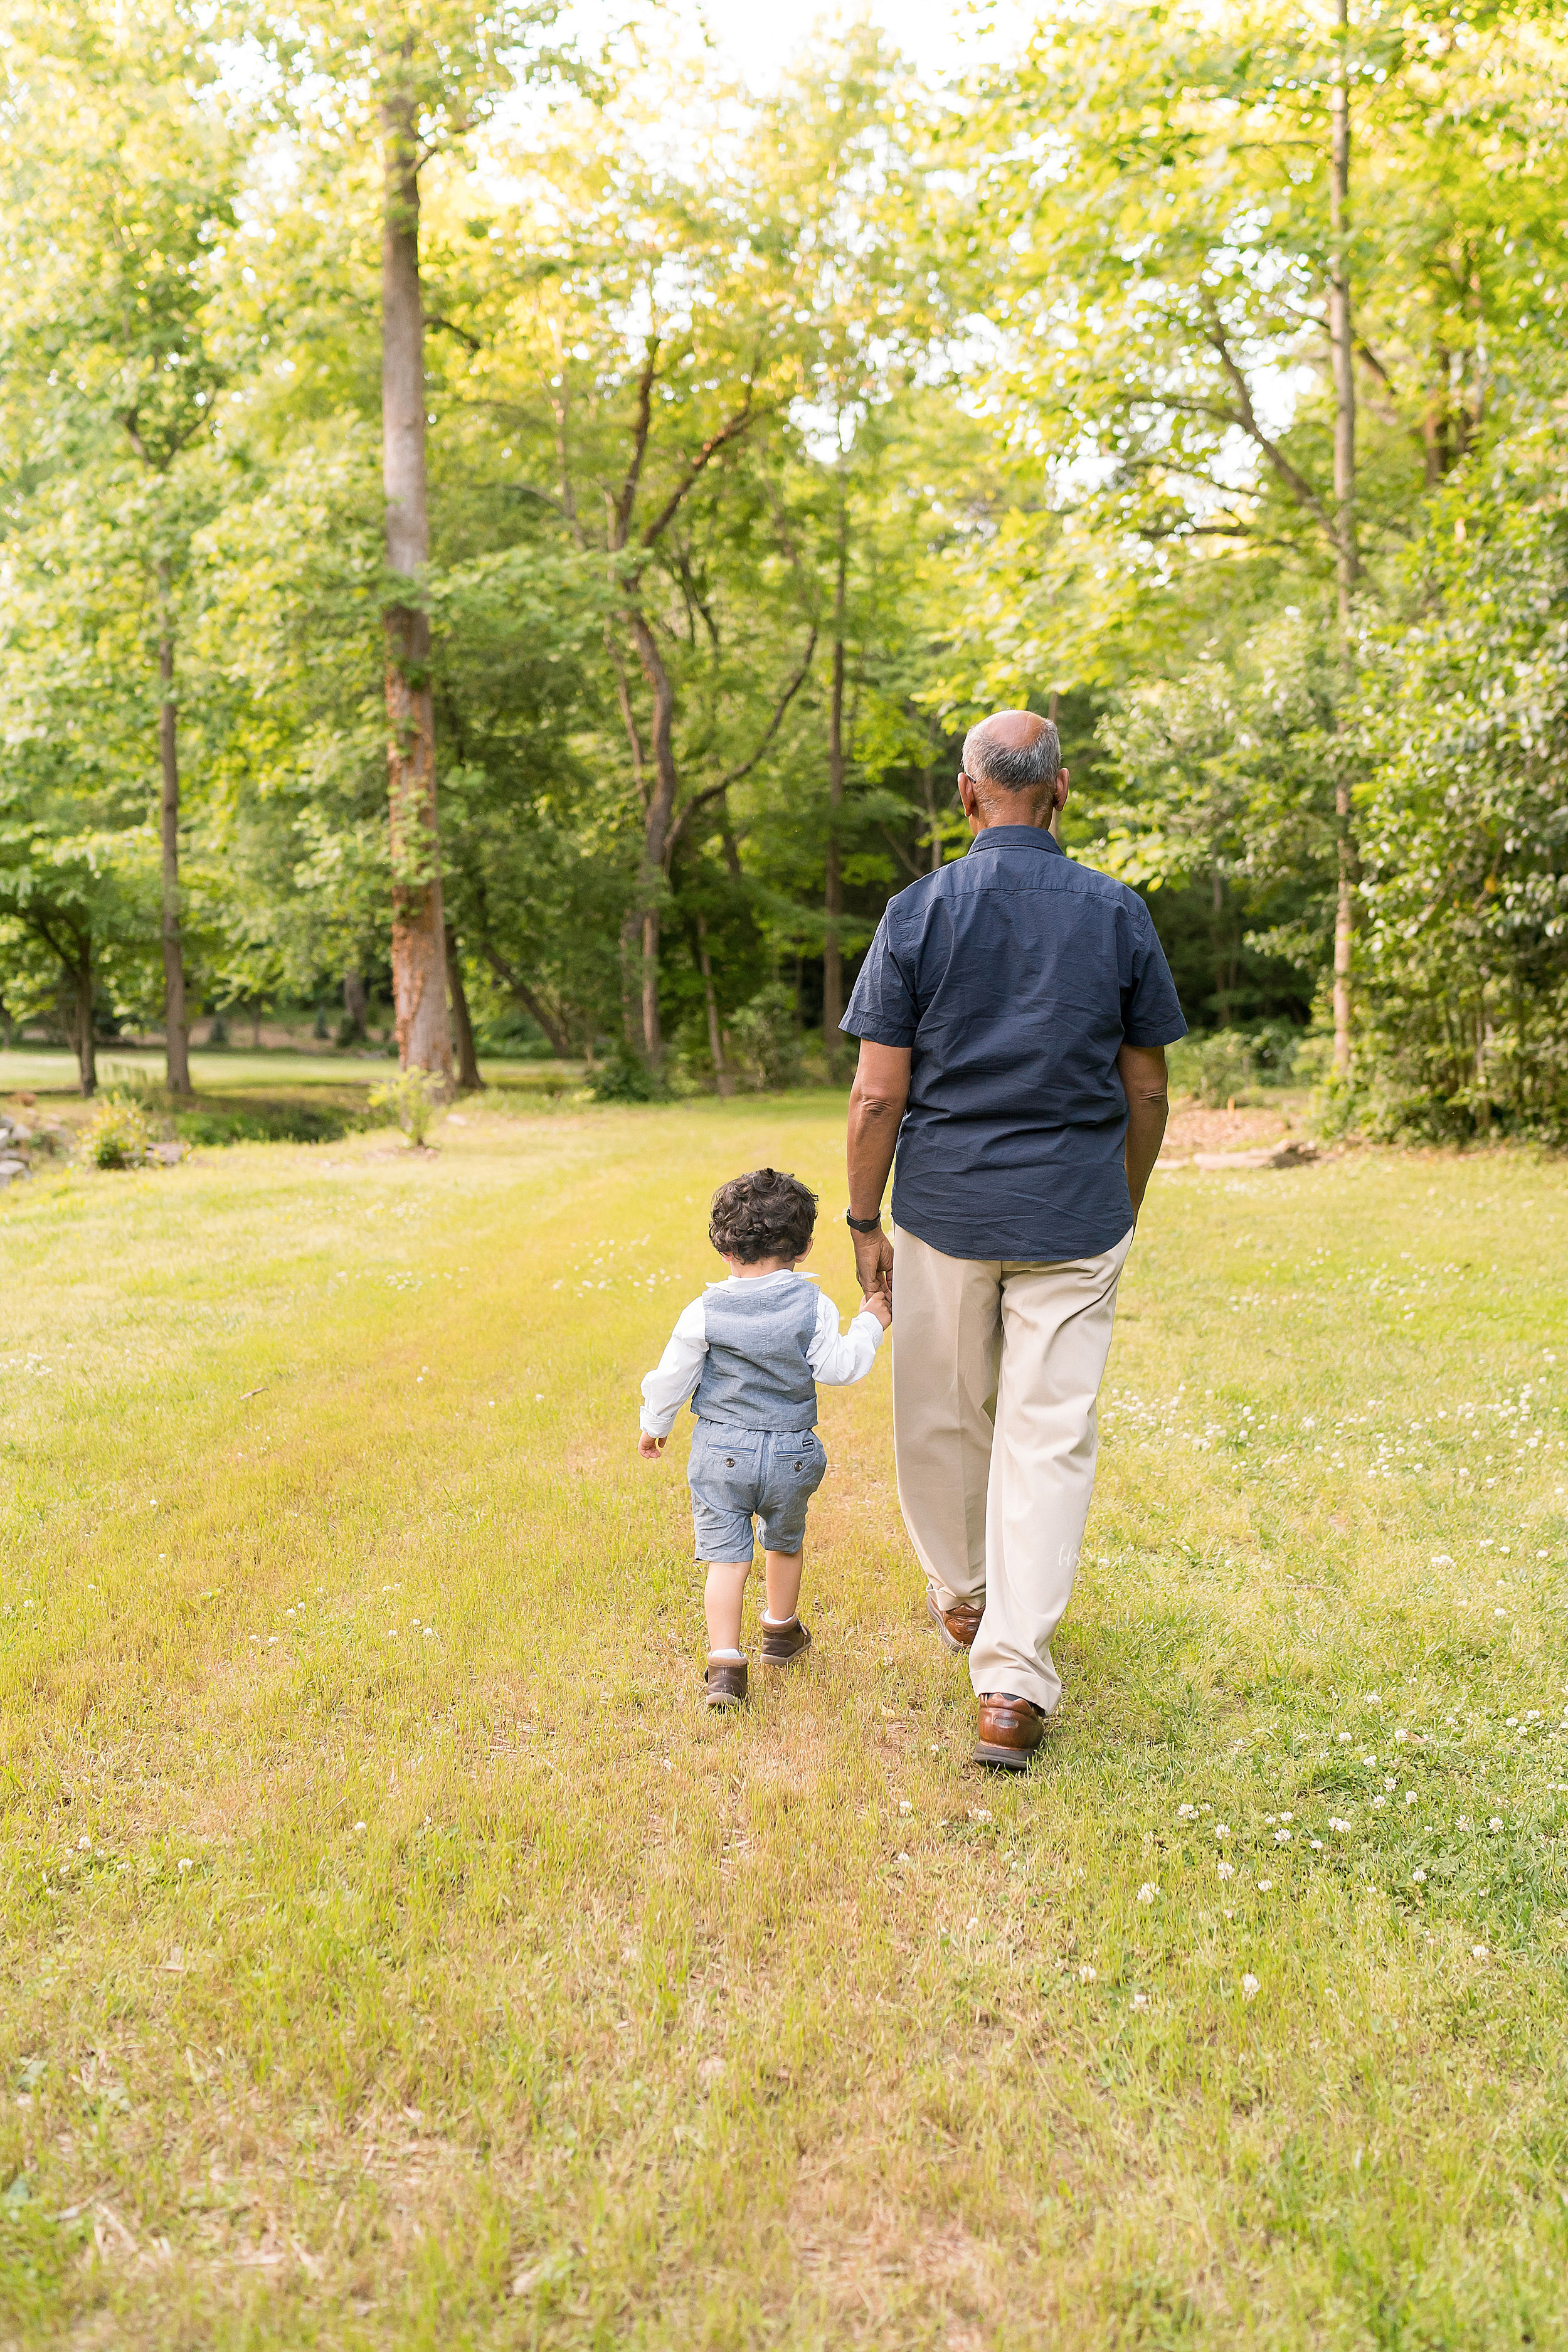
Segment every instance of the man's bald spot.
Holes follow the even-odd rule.
[[[1053,722],[1027,710],[1008,710],[994,714],[970,730],[963,745],[963,767],[983,804],[989,806],[997,795],[1026,796],[1037,805],[1054,793],[1061,764],[1059,737]]]

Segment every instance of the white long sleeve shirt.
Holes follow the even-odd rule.
[[[643,1432],[658,1438],[667,1437],[699,1382],[708,1348],[704,1317],[706,1292],[682,1310],[658,1366],[641,1382],[643,1404],[638,1422]],[[885,1335],[879,1318],[864,1308],[853,1318],[847,1331],[840,1334],[838,1310],[831,1298],[818,1297],[816,1332],[805,1354],[815,1381],[829,1386],[852,1384],[867,1375]],[[768,1278],[731,1276],[727,1283],[709,1285],[708,1290],[721,1290],[744,1281]]]

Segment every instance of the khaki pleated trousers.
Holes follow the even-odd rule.
[[[973,1690],[1012,1693],[1052,1711],[1061,1693],[1049,1643],[1072,1592],[1093,1486],[1097,1449],[1097,1399],[1112,1333],[1118,1279],[1133,1235],[1131,1228],[1115,1248],[1097,1256],[1050,1264],[952,1258],[901,1229],[895,1236],[893,1290],[893,1407],[899,1497],[910,1536],[940,1606],[983,1603],[984,1612],[970,1659]]]

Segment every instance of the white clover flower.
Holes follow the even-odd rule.
[[[1138,1889],[1137,1899],[1140,1904],[1151,1905],[1154,1902],[1158,1890],[1153,1883],[1146,1882]]]
[[[1284,1811],[1279,1816],[1281,1822],[1288,1824],[1293,1822],[1293,1813],[1289,1811]]]
[[[900,1799],[899,1802],[899,1811],[901,1815],[910,1815],[913,1810],[912,1802],[906,1799]]]
[[[1405,1790],[1404,1800],[1406,1806],[1413,1805],[1417,1801],[1417,1792],[1413,1790]]]
[[[1488,1822],[1489,1830],[1493,1832],[1500,1832],[1504,1825],[1501,1817],[1492,1816]]]
[[[1235,1874],[1235,1866],[1227,1861],[1222,1860],[1218,1864],[1218,1875],[1223,1881],[1231,1878]]]
[[[1087,1963],[1080,1965],[1078,1972],[1079,1980],[1086,1983],[1090,1983],[1096,1980],[1097,1972],[1092,1965]]]
[[[1291,1842],[1291,1833],[1289,1830],[1279,1829],[1275,1832],[1275,1842],[1277,1845],[1282,1845]]]
[[[1314,1838],[1309,1841],[1311,1851],[1318,1852],[1323,1851],[1323,1842]]]
[[[1430,1564],[1436,1567],[1449,1567],[1455,1564],[1452,1556],[1441,1553],[1431,1557]]]
[[[1347,1833],[1351,1831],[1352,1823],[1347,1820],[1334,1817],[1331,1817],[1328,1825],[1331,1831],[1339,1833]]]
[[[1393,1791],[1397,1785],[1396,1775],[1384,1775],[1384,1786],[1385,1790]]]
[[[1228,1837],[1230,1832],[1227,1825],[1222,1822],[1216,1822],[1215,1825],[1214,1833],[1216,1839],[1224,1839]]]
[[[1372,1800],[1373,1809],[1381,1809],[1386,1805],[1386,1795],[1378,1792]]]
[[[1424,1885],[1426,1881],[1426,1874],[1424,1869],[1416,1868],[1412,1874],[1412,1883],[1418,1885]]]
[[[1265,1894],[1273,1890],[1274,1882],[1263,1879],[1257,1881],[1258,1891]]]
[[[194,1865],[191,1858],[181,1858],[177,1861],[177,1869],[182,1872],[189,1871]]]
[[[1375,1706],[1382,1705],[1381,1695],[1375,1691],[1366,1694],[1365,1704]]]
[[[1177,1818],[1184,1820],[1190,1820],[1197,1817],[1197,1809],[1189,1802],[1183,1802],[1177,1808]]]
[[[1478,1944],[1472,1947],[1472,1957],[1479,1960],[1485,1960],[1489,1956],[1489,1948],[1482,1944]]]
[[[1245,1973],[1241,1980],[1241,1989],[1244,2000],[1249,2002],[1254,1999],[1259,1989],[1259,1980],[1254,1974]]]
[[[1149,2007],[1149,2000],[1146,1994],[1140,1993],[1132,1995],[1131,2006],[1134,2011],[1146,2011]]]
[[[1340,1744],[1351,1744],[1352,1736],[1349,1731],[1341,1731],[1338,1735],[1338,1740]]]
[[[1411,1737],[1407,1728],[1397,1728],[1394,1735],[1396,1743],[1407,1742]]]

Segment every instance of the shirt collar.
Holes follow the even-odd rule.
[[[1047,829],[1028,825],[987,826],[971,840],[967,856],[984,848],[1032,848],[1049,855],[1065,856],[1060,845]]]

